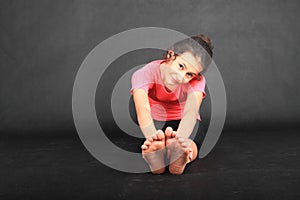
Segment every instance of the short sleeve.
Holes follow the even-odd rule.
[[[131,82],[132,87],[130,91],[131,94],[133,94],[133,90],[136,89],[142,89],[146,91],[147,94],[149,90],[152,86],[154,81],[153,82],[153,77],[151,72],[147,66],[147,65],[142,68],[138,70],[132,75]]]
[[[198,80],[194,79],[189,82],[190,88],[189,86],[188,93],[198,91],[198,92],[202,92],[203,94],[203,99],[206,95],[205,88],[206,82],[205,77],[202,75],[200,79],[201,80]]]

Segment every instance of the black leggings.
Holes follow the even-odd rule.
[[[198,150],[201,146],[205,137],[206,133],[205,129],[202,123],[198,120],[191,135],[189,138],[193,140],[196,144],[198,148]],[[177,130],[180,122],[182,120],[163,121],[159,121],[153,120],[155,125],[156,129],[161,129],[164,133],[165,131],[165,130],[168,126],[172,127],[173,130]],[[136,112],[134,105],[134,102],[132,96],[129,102],[129,108],[132,119],[138,124]]]

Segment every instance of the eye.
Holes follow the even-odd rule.
[[[184,66],[181,64],[179,64],[179,69],[182,70],[184,69]]]
[[[186,73],[186,76],[189,78],[193,78],[194,76],[194,74],[190,73]]]

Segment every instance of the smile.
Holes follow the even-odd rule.
[[[175,75],[171,75],[170,78],[172,83],[177,84],[181,84],[181,82],[177,80],[174,76]]]

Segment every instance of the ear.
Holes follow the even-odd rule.
[[[167,58],[170,59],[174,60],[176,58],[175,54],[173,50],[169,50],[167,54]]]

